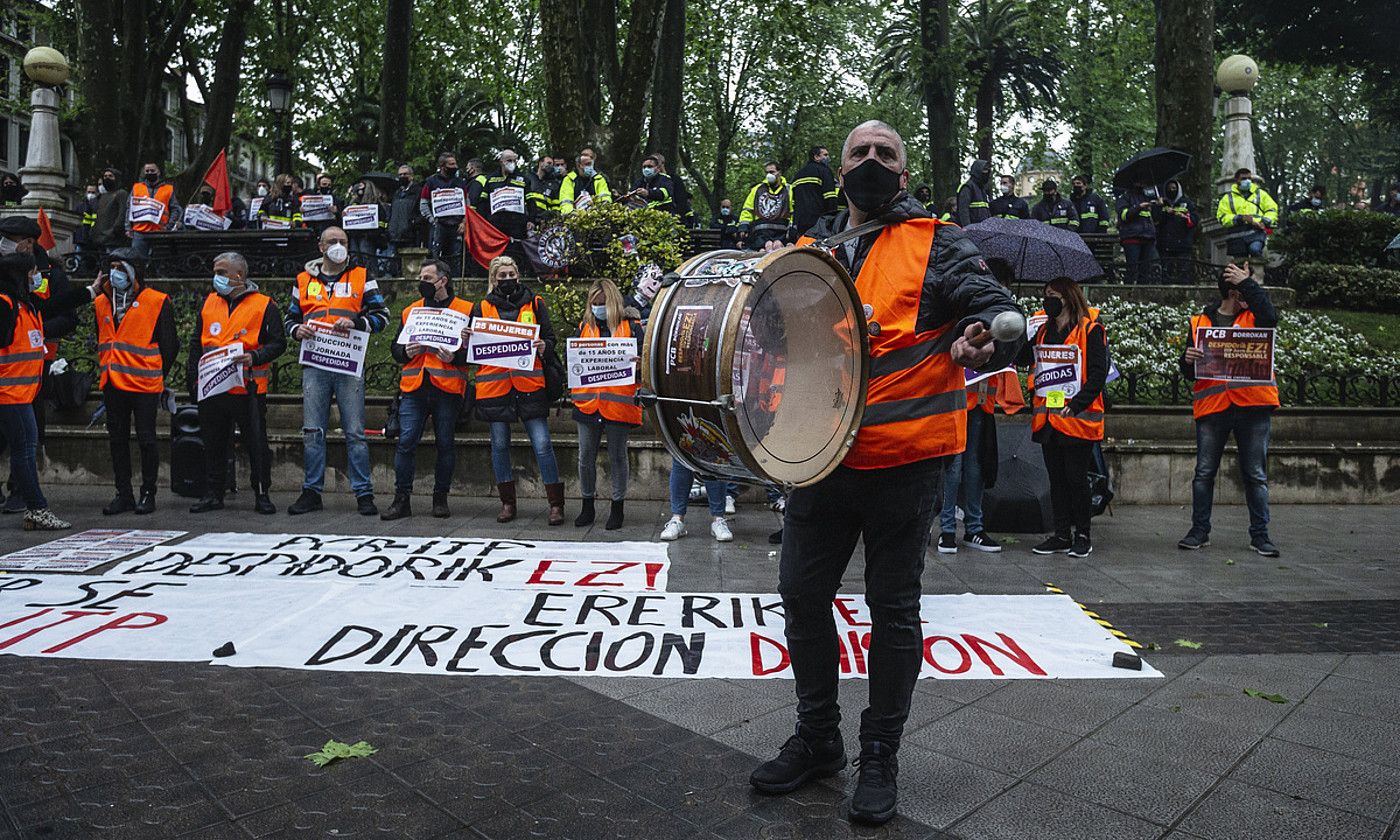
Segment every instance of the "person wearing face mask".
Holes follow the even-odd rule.
[[[74,231],[73,240],[76,252],[81,261],[85,262],[96,257],[92,244],[93,236],[92,232],[97,222],[97,210],[100,197],[99,185],[95,182],[86,185],[84,198],[78,202],[76,211],[81,217],[80,226]]]
[[[1073,204],[1059,193],[1057,181],[1048,178],[1041,186],[1042,199],[1031,209],[1031,218],[1060,229],[1078,233],[1079,228],[1078,215]]]
[[[399,344],[397,334],[391,348],[392,356],[402,367],[399,383],[399,418],[401,426],[395,452],[395,494],[391,505],[380,518],[387,521],[412,516],[411,497],[416,468],[415,453],[431,414],[434,424],[436,453],[431,514],[443,519],[450,515],[447,499],[456,463],[455,430],[468,385],[467,343],[465,330],[462,345],[455,353],[415,343]],[[399,331],[400,335],[413,310],[420,307],[452,310],[470,317],[472,305],[453,294],[449,267],[441,260],[431,260],[420,268],[418,288],[421,298],[403,309]]]
[[[1072,178],[1070,199],[1078,213],[1080,225],[1079,230],[1080,234],[1094,234],[1106,231],[1111,218],[1105,200],[1090,188],[1090,182],[1087,176],[1081,175]]]
[[[640,176],[633,182],[631,191],[623,198],[629,204],[641,208],[662,210],[679,216],[679,211],[674,199],[674,185],[671,178],[663,173],[658,165],[657,156],[653,154],[648,156],[641,161]]]
[[[1227,254],[1236,257],[1257,257],[1263,253],[1268,238],[1278,223],[1278,207],[1273,198],[1256,183],[1249,169],[1241,168],[1236,171],[1234,182],[1218,203],[1216,217],[1223,227],[1234,230],[1226,240]]]
[[[988,160],[974,160],[970,168],[968,179],[961,185],[956,197],[956,205],[955,222],[964,227],[991,217],[989,191],[991,183],[991,164]]]
[[[1179,181],[1174,179],[1164,185],[1160,215],[1156,226],[1158,250],[1168,282],[1188,285],[1194,283],[1191,265],[1195,238],[1200,223],[1196,206],[1184,194]]]
[[[259,178],[254,187],[246,205],[246,216],[245,229],[261,229],[261,212],[263,205],[267,202],[273,191],[272,184],[267,178]]]
[[[1069,278],[1057,278],[1044,286],[1044,308],[1035,314],[1046,318],[1021,355],[1019,363],[1033,369],[1027,384],[1032,393],[1032,438],[1041,445],[1049,480],[1055,533],[1033,548],[1034,553],[1044,555],[1065,553],[1078,558],[1092,553],[1089,471],[1094,442],[1104,440],[1104,408],[1103,390],[1109,369],[1106,331],[1098,317],[1099,311],[1089,306],[1079,285]],[[1065,367],[1065,355],[1072,355],[1077,391],[1036,389],[1042,377],[1041,368]],[[1041,352],[1042,346],[1055,348]]]
[[[376,281],[363,266],[351,266],[347,232],[333,225],[322,232],[319,244],[322,257],[309,261],[297,276],[285,322],[286,335],[303,342],[321,328],[345,336],[352,329],[376,334],[386,328],[389,317],[387,305]],[[302,375],[304,455],[304,486],[298,499],[287,509],[290,516],[321,510],[326,462],[326,442],[332,398],[336,402],[346,443],[347,471],[360,515],[378,515],[370,473],[369,451],[364,432],[364,377],[303,366]]]
[[[931,189],[927,184],[922,184],[914,190],[913,196],[918,203],[931,213],[935,212],[934,204]]]
[[[1204,356],[1197,346],[1197,330],[1214,327],[1266,328],[1277,327],[1279,315],[1266,292],[1251,276],[1248,265],[1227,265],[1218,283],[1221,298],[1218,304],[1208,305],[1190,321],[1186,347],[1178,365],[1184,379],[1193,380],[1193,408],[1197,434],[1197,460],[1192,485],[1192,525],[1187,535],[1178,542],[1179,549],[1194,550],[1210,545],[1211,517],[1215,479],[1227,439],[1233,434],[1238,450],[1238,461],[1249,517],[1250,547],[1264,557],[1277,557],[1281,554],[1268,535],[1269,516],[1267,462],[1272,412],[1281,405],[1275,382],[1239,382],[1195,378],[1195,363]]]
[[[0,175],[0,207],[7,208],[18,208],[28,190],[22,186],[19,177],[11,173],[6,172]]]
[[[784,179],[779,164],[769,160],[765,165],[764,179],[750,189],[740,212],[738,232],[741,247],[758,251],[775,249],[795,238],[792,192],[791,187]]]
[[[157,412],[170,370],[180,350],[174,314],[167,295],[144,285],[141,274],[144,264],[139,252],[127,247],[108,254],[107,270],[98,276],[94,309],[98,340],[99,385],[103,401],[116,490],[115,498],[103,509],[104,516],[133,511],[139,515],[154,512],[159,465],[156,425]],[[133,492],[130,441],[133,420],[140,457],[141,480],[139,501]]]
[[[922,662],[923,638],[920,621],[921,578],[943,472],[950,457],[964,449],[967,399],[963,369],[992,370],[1006,366],[1025,340],[1021,331],[1009,342],[993,341],[989,324],[1000,312],[1020,313],[1012,294],[991,275],[977,247],[956,225],[937,222],[908,193],[907,154],[902,140],[892,127],[873,119],[854,128],[843,145],[839,177],[851,210],[824,219],[798,243],[825,248],[848,269],[867,314],[871,371],[865,412],[854,443],[838,468],[820,482],[792,490],[785,506],[778,586],[785,618],[785,635],[799,699],[796,732],[775,758],[754,770],[749,783],[764,794],[790,793],[812,779],[839,771],[846,763],[838,695],[840,665],[832,602],[858,540],[865,540],[866,601],[870,605],[869,706],[861,715],[859,768],[850,807],[851,819],[875,824],[890,820],[897,809],[898,750]]]
[[[467,206],[469,182],[458,174],[457,159],[453,153],[444,152],[438,156],[438,170],[428,176],[422,187],[419,206],[420,214],[428,223],[430,252],[432,257],[446,262],[459,272],[462,265],[464,222],[464,214],[445,209],[456,202],[458,197],[450,195],[453,190],[460,191],[461,208]],[[435,206],[445,213],[441,215],[434,210]]]
[[[595,151],[590,147],[585,147],[578,153],[576,168],[565,176],[561,184],[559,196],[561,215],[568,215],[576,211],[585,209],[595,203],[605,203],[613,200],[607,179],[598,171]]]
[[[1120,243],[1126,264],[1124,282],[1128,284],[1146,283],[1154,280],[1154,269],[1159,255],[1156,247],[1158,222],[1163,218],[1163,201],[1154,186],[1139,180],[1117,197],[1115,205]]]
[[[1296,217],[1301,217],[1321,213],[1326,209],[1326,187],[1321,184],[1314,184],[1306,198],[1292,204],[1287,207],[1289,221]]]
[[[376,207],[378,220],[376,226],[346,230],[349,240],[349,247],[352,259],[356,264],[367,267],[371,276],[378,276],[381,272],[379,257],[388,247],[387,233],[390,217],[390,207],[383,194],[371,179],[361,178],[350,188],[347,206],[359,205]]]
[[[249,456],[256,514],[270,515],[277,512],[269,497],[272,455],[266,435],[266,401],[272,362],[286,351],[286,334],[277,304],[249,279],[246,259],[234,251],[218,255],[213,262],[212,290],[197,313],[185,363],[188,393],[196,396],[199,361],[204,354],[238,342],[244,351],[232,361],[244,368],[244,385],[208,397],[198,402],[199,423],[204,444],[207,481],[206,495],[190,506],[190,513],[204,513],[223,509],[232,434],[236,425]]]
[[[129,242],[125,229],[129,194],[123,183],[121,171],[110,167],[103,170],[99,180],[95,222],[90,232],[90,246],[97,254],[126,246]]]
[[[545,154],[538,161],[534,172],[530,179],[530,188],[527,194],[527,201],[535,219],[541,222],[558,214],[558,190],[562,180],[562,175],[556,175],[554,157]]]
[[[1390,188],[1384,200],[1378,201],[1374,209],[1378,212],[1385,213],[1394,216],[1400,216],[1400,184],[1394,184]]]
[[[286,230],[291,228],[297,209],[294,180],[291,175],[285,173],[277,175],[271,185],[267,196],[263,198],[256,215],[259,228],[263,230]]]
[[[830,166],[830,153],[827,147],[818,145],[810,148],[808,161],[797,173],[792,183],[793,219],[796,230],[800,233],[805,233],[822,217],[837,212],[836,200],[837,194],[835,179]]]
[[[720,243],[721,248],[732,249],[738,247],[738,222],[733,212],[732,201],[725,197],[720,203],[718,211],[711,221],[710,228],[719,231]]]
[[[318,238],[324,230],[338,223],[345,204],[343,199],[335,195],[332,178],[326,172],[317,176],[315,189],[297,196],[297,210],[293,217],[295,222],[316,233]]]
[[[385,254],[390,257],[396,256],[401,249],[416,247],[423,241],[422,227],[423,223],[419,210],[419,202],[422,186],[416,182],[413,168],[406,163],[397,167],[397,184],[390,198],[387,230],[388,244]]]
[[[1008,219],[1030,219],[1030,209],[1026,201],[1014,194],[1014,179],[1008,175],[1000,175],[998,181],[998,194],[990,203],[989,207],[992,217]]]
[[[578,466],[582,509],[574,522],[575,527],[584,527],[594,523],[597,476],[597,460],[602,439],[606,433],[611,483],[611,506],[604,530],[618,530],[624,522],[624,502],[629,481],[628,434],[642,424],[642,408],[635,400],[637,384],[572,389],[571,397],[579,441]],[[611,280],[599,279],[594,282],[588,291],[589,311],[579,326],[578,337],[582,339],[613,338],[633,338],[637,344],[636,358],[639,362],[643,339],[639,311],[625,306],[621,292]]]
[[[126,228],[132,246],[148,258],[150,253],[149,244],[144,235],[154,232],[173,229],[183,217],[183,209],[176,200],[173,185],[163,180],[161,167],[155,163],[147,163],[143,165],[142,178],[131,187]]]
[[[534,366],[528,370],[484,364],[478,366],[474,381],[474,417],[490,424],[492,467],[502,505],[497,522],[509,522],[516,517],[516,486],[510,458],[511,423],[518,421],[523,425],[531,444],[548,500],[548,525],[557,526],[564,522],[564,486],[560,478],[547,420],[550,408],[544,369],[544,356],[555,354],[556,338],[544,300],[520,282],[519,268],[513,258],[502,256],[492,260],[488,270],[487,295],[472,307],[471,318],[484,317],[539,325]]]
[[[524,173],[519,171],[519,157],[513,149],[505,149],[498,155],[500,168],[498,173],[483,177],[474,199],[474,207],[488,222],[513,239],[506,249],[519,259],[523,261],[523,253],[519,253],[518,241],[523,239],[528,235],[536,217],[526,198],[530,186]]]

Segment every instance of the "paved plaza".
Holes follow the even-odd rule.
[[[900,757],[901,817],[878,829],[855,827],[844,818],[853,771],[774,799],[751,792],[747,774],[792,732],[791,681],[449,676],[312,671],[0,656],[0,837],[7,838],[635,838],[949,838],[1295,840],[1400,840],[1400,533],[1393,507],[1277,507],[1271,531],[1284,557],[1265,560],[1246,548],[1243,508],[1219,509],[1211,548],[1193,554],[1176,550],[1190,511],[1161,507],[1122,507],[1095,522],[1095,552],[1084,560],[1033,555],[1023,534],[1000,555],[930,553],[923,583],[927,593],[1038,594],[1051,582],[1138,643],[1164,678],[1136,680],[986,681],[920,680]],[[155,516],[103,518],[109,488],[54,487],[50,500],[78,529],[117,526],[190,530],[654,540],[665,518],[664,503],[631,503],[623,531],[546,527],[544,499],[522,499],[520,520],[498,526],[492,500],[452,498],[453,519],[422,516],[390,523],[356,516],[349,497],[327,497],[327,512],[299,518],[254,516],[246,493],[219,516],[191,517],[184,501],[165,493]],[[735,542],[713,543],[703,507],[691,510],[690,535],[671,546],[670,592],[770,592],[776,588],[777,554],[765,541],[777,518],[750,499],[733,519]],[[379,752],[319,768],[303,758],[329,740],[370,742]],[[842,681],[848,751],[856,751],[854,721],[864,702],[864,682]],[[18,531],[18,517],[3,518],[9,550],[52,538]],[[846,591],[863,590],[859,557],[846,575]]]

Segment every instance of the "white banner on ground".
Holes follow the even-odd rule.
[[[100,565],[185,535],[186,531],[173,531],[122,529],[92,529],[0,556],[0,570],[8,571],[77,572],[87,571]]]
[[[638,354],[636,339],[625,338],[570,338],[566,340],[566,364],[568,371],[568,387],[572,389],[605,386],[631,385],[636,383],[636,364],[632,361]]]
[[[302,340],[299,359],[302,366],[325,370],[334,373],[351,375],[358,378],[363,376],[365,359],[370,335],[368,331],[350,330],[344,336],[333,331],[329,322],[314,320],[307,323],[314,331],[312,336]]]
[[[471,320],[467,314],[451,309],[426,306],[417,306],[411,310],[396,342],[401,345],[407,345],[413,343],[444,350],[454,352],[462,347],[462,333]]]
[[[234,342],[206,353],[198,360],[197,373],[197,401],[201,401],[211,396],[226,392],[244,385],[244,369],[242,365],[232,361],[233,357],[244,354],[242,342]]]
[[[379,226],[380,216],[378,204],[359,204],[346,206],[342,214],[342,227],[346,230],[377,230]]]
[[[472,320],[472,332],[469,336],[467,362],[527,370],[533,367],[536,354],[533,342],[539,337],[539,323],[528,324],[491,318],[479,317]]]

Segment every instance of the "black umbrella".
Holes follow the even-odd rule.
[[[368,182],[374,185],[381,193],[390,194],[394,193],[398,187],[398,178],[396,174],[385,172],[366,172],[360,176],[360,180]]]
[[[1029,282],[1045,282],[1062,276],[1081,282],[1102,276],[1104,272],[1085,243],[1077,234],[1034,220],[991,218],[968,226],[965,232],[979,247],[985,257],[1004,262],[1017,280]]]
[[[1189,167],[1192,159],[1191,155],[1183,151],[1159,147],[1155,147],[1137,154],[1127,160],[1118,168],[1113,177],[1113,186],[1118,193],[1124,193],[1135,184],[1142,183],[1155,186],[1160,189],[1166,182],[1180,177]]]
[[[1053,525],[1049,481],[1039,446],[1032,441],[1029,423],[1007,419],[997,423],[998,468],[995,488],[985,490],[983,501],[984,526],[990,532],[1029,533],[1047,532]]]

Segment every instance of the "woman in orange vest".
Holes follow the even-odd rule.
[[[102,510],[106,516],[131,511],[145,515],[154,511],[159,465],[156,420],[166,377],[178,354],[179,343],[172,306],[168,305],[168,295],[144,286],[140,272],[144,262],[136,249],[124,248],[110,253],[108,270],[97,279],[101,292],[94,301],[100,374],[99,385],[102,393],[117,496]],[[139,502],[133,494],[130,446],[130,435],[133,418],[141,461],[141,492]]]
[[[1093,442],[1104,439],[1104,411],[1103,390],[1108,372],[1107,333],[1088,304],[1080,285],[1067,278],[1058,278],[1045,285],[1044,309],[1036,314],[1047,317],[1020,358],[1033,369],[1027,386],[1032,390],[1032,439],[1041,444],[1050,484],[1055,534],[1031,549],[1038,554],[1068,553],[1071,557],[1086,557],[1092,550],[1090,531],[1091,506],[1088,474]]]
[[[510,457],[511,423],[518,420],[525,426],[544,485],[549,505],[548,524],[556,526],[564,522],[564,492],[547,423],[550,405],[547,395],[542,356],[555,354],[556,338],[543,300],[520,282],[519,270],[513,258],[501,256],[492,260],[488,269],[488,289],[486,297],[474,305],[471,313],[473,320],[481,317],[539,325],[533,366],[527,369],[481,364],[475,375],[475,417],[490,424],[492,465],[502,505],[497,522],[509,522],[516,517],[516,488]]]
[[[578,462],[582,509],[574,523],[577,528],[594,522],[597,473],[597,458],[602,436],[606,431],[612,489],[611,507],[605,530],[617,530],[623,525],[625,497],[629,479],[627,440],[630,431],[642,424],[642,408],[634,401],[637,388],[635,384],[578,388],[571,393],[579,438]],[[588,295],[589,310],[579,328],[579,339],[630,338],[635,340],[639,360],[642,344],[642,331],[639,311],[625,307],[620,290],[612,280],[600,279],[591,284]]]

